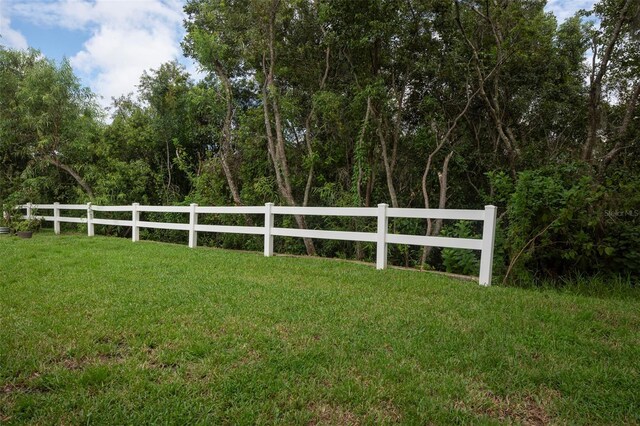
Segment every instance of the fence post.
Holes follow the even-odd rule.
[[[94,235],[93,212],[91,206],[91,202],[87,203],[87,224],[88,230],[87,228],[88,236],[90,237],[94,236]]]
[[[271,230],[273,227],[274,217],[272,211],[273,203],[265,203],[265,209],[264,232],[264,256],[269,257],[273,255],[273,235],[271,234]]]
[[[496,222],[497,208],[492,205],[485,206],[485,210],[482,239],[482,244],[479,279],[479,284],[483,286],[490,286],[492,279],[493,256]]]
[[[30,202],[28,202],[26,206],[26,218],[27,220],[31,220],[33,218],[32,211],[32,203]]]
[[[198,216],[196,212],[196,208],[199,205],[195,203],[191,203],[190,206],[189,239],[189,244],[188,242],[190,248],[195,248],[197,245],[197,240],[198,234],[195,229],[198,222]]]
[[[139,203],[132,203],[132,242],[135,242],[139,241],[139,229],[138,225],[139,219],[139,210],[138,212]]]
[[[387,269],[387,242],[386,244],[388,225],[387,210],[388,204],[382,203],[378,204],[377,227],[377,250],[376,269]]]
[[[60,213],[59,202],[54,202],[54,210],[53,208],[54,214],[54,233],[57,235],[61,234],[60,233]]]

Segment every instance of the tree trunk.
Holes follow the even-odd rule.
[[[603,79],[608,69],[610,59],[621,32],[624,21],[628,18],[627,13],[631,5],[633,0],[626,0],[621,8],[612,33],[596,72],[597,42],[594,40],[594,45],[592,63],[592,70],[590,78],[590,84],[588,108],[588,121],[587,138],[582,150],[582,160],[591,162],[593,157],[593,152],[597,143],[601,112],[600,110],[601,104],[602,85]]]
[[[462,111],[458,114],[450,125],[445,134],[428,157],[427,160],[421,182],[423,197],[426,209],[429,209],[429,198],[427,186],[427,179],[433,160],[435,156],[449,139],[456,128],[460,119],[465,116],[470,106],[473,99],[480,91],[478,88],[476,91],[467,97],[467,101]],[[441,176],[444,176],[444,186],[441,178],[439,178],[440,184],[440,208],[446,207],[446,195],[448,163],[453,151],[447,156],[443,164],[443,170]],[[421,269],[424,269],[427,258],[432,248],[425,245],[421,258]],[[432,223],[431,219],[427,219],[427,227],[426,236],[432,235]],[[434,121],[432,128],[437,140],[439,132],[436,124]],[[441,219],[440,223],[434,235],[438,235],[442,225]]]
[[[285,150],[285,144],[282,127],[282,120],[276,90],[277,90],[274,78],[275,57],[274,34],[275,17],[278,4],[276,3],[271,13],[269,21],[269,35],[268,39],[269,57],[269,66],[262,92],[263,92],[263,106],[265,118],[265,124],[267,132],[268,148],[270,156],[274,164],[279,191],[288,205],[293,206],[297,205],[294,198],[290,178],[290,173]],[[312,240],[308,238],[303,238],[306,249],[308,255],[315,255],[316,251]],[[306,222],[303,215],[295,215],[294,217],[297,224],[300,229],[307,229]],[[270,115],[273,115],[275,130],[275,139],[274,141],[271,125]],[[263,68],[266,72],[265,56],[263,54]],[[270,103],[272,111],[268,108]]]
[[[603,174],[605,170],[613,160],[624,148],[623,143],[633,116],[638,100],[640,97],[640,83],[636,83],[634,86],[633,91],[627,103],[624,117],[620,127],[617,131],[615,138],[616,142],[614,146],[602,159],[600,169],[600,173]]]
[[[172,179],[171,164],[171,158],[170,153],[169,140],[167,139],[165,140],[166,156],[166,163],[168,175],[167,186],[166,198],[168,201],[168,197],[171,190]]]
[[[83,189],[92,200],[94,196],[92,189],[82,177],[69,166],[59,162],[56,158],[48,157],[47,156],[46,161],[71,175]]]
[[[455,151],[450,151],[445,158],[443,162],[442,171],[438,174],[440,191],[439,198],[438,209],[442,209],[446,208],[448,185],[448,168],[449,162]],[[438,236],[443,226],[443,219],[439,218],[435,220],[435,226],[432,226],[432,221],[428,218],[427,232],[427,236],[433,235],[434,236]],[[421,259],[421,269],[424,269],[427,259],[433,248],[432,246],[424,246],[423,249]],[[426,203],[428,209],[429,202],[427,197]]]
[[[237,185],[229,164],[229,158],[232,154],[232,133],[231,128],[233,116],[233,96],[230,82],[220,63],[216,63],[215,66],[216,73],[222,83],[225,90],[226,112],[223,128],[222,140],[220,154],[221,165],[235,205],[238,206],[243,204],[240,195]]]
[[[448,188],[448,169],[450,160],[454,154],[454,151],[450,151],[445,158],[443,162],[442,171],[438,174],[439,186],[440,188],[438,209],[445,209],[448,198],[447,196]],[[439,218],[435,220],[435,225],[433,231],[433,235],[439,235],[443,225],[443,218]]]
[[[504,111],[499,101],[499,88],[498,77],[501,66],[506,58],[501,48],[502,42],[502,37],[500,29],[497,26],[488,16],[483,14],[471,6],[471,10],[485,19],[490,25],[496,41],[497,57],[496,64],[492,70],[485,75],[481,67],[482,62],[477,48],[468,37],[462,24],[460,16],[460,5],[458,0],[455,1],[456,18],[456,22],[461,33],[466,43],[471,49],[474,60],[474,67],[476,72],[478,84],[478,93],[486,105],[497,132],[500,140],[503,144],[508,157],[511,173],[514,178],[516,177],[516,163],[520,153],[515,138],[511,129],[508,125],[503,122]],[[493,83],[493,92],[490,96],[485,89],[485,83],[492,77],[494,78]]]
[[[377,133],[379,138],[381,149],[383,162],[385,169],[386,180],[389,193],[391,199],[392,207],[396,208],[399,206],[396,192],[393,180],[393,170],[395,165],[390,162],[387,152],[386,140],[383,134],[382,128],[382,119],[380,116],[378,122]]]

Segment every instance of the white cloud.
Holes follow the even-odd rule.
[[[558,23],[561,23],[572,16],[581,9],[590,10],[596,0],[548,0],[548,1],[544,9],[549,12],[553,12],[557,19]]]
[[[162,63],[176,58],[180,55],[179,38],[173,29],[160,25],[153,29],[133,28],[124,28],[107,24],[101,26],[85,43],[82,50],[70,59],[72,66],[80,72],[86,75],[94,75],[92,82],[93,89],[98,93],[109,96],[118,96],[134,90],[143,71],[152,68],[156,68]]]
[[[0,1],[0,45],[16,49],[26,49],[28,45],[26,38],[18,31],[12,28],[10,19],[5,7],[5,3],[1,0]]]
[[[184,15],[182,9],[183,1],[179,0],[57,0],[53,1],[37,1],[14,6],[12,10],[37,25],[65,28],[71,30],[81,29],[88,31],[90,35],[79,52],[70,56],[70,62],[78,74],[88,81],[92,90],[103,97],[101,104],[108,106],[112,98],[135,91],[143,71],[159,67],[162,63],[182,57],[180,42],[184,33],[182,26]]]
[[[167,23],[176,23],[180,24],[183,16],[182,9],[183,2],[179,0],[64,0],[44,1],[40,0],[13,5],[14,12],[30,19],[32,23],[39,25],[55,26],[70,29],[83,29],[92,24],[100,25],[107,22],[125,27],[142,27],[151,28],[155,26],[159,20],[163,20]]]

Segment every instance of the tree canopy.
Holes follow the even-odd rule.
[[[396,207],[477,208],[494,203],[500,210],[494,271],[510,283],[583,274],[640,275],[640,105],[640,3],[632,0],[604,0],[559,24],[555,16],[544,11],[545,1],[428,0],[316,1],[286,0],[187,0],[183,52],[198,63],[206,76],[197,82],[175,61],[142,74],[137,92],[114,100],[110,122],[105,121],[89,90],[82,87],[67,61],[57,65],[34,50],[22,51],[0,48],[0,197],[4,203],[31,202],[171,203],[194,202],[211,205],[253,205],[268,202],[295,206],[372,206],[384,202]],[[461,250],[390,246],[390,263],[472,274],[477,272],[477,254]],[[374,248],[362,243],[284,239],[277,242],[284,251],[371,260]],[[481,230],[473,223],[461,222],[397,220],[390,225],[398,232],[473,237]],[[298,216],[284,226],[363,230],[374,226],[364,220],[307,218]],[[235,236],[215,236],[209,244],[254,249],[256,241]],[[224,220],[246,223],[257,219],[250,216]]]

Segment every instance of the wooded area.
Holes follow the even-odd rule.
[[[560,24],[552,14],[544,13],[544,1],[442,0],[305,0],[188,0],[184,53],[199,62],[207,77],[197,82],[175,61],[141,75],[137,93],[115,99],[110,113],[99,109],[94,95],[80,84],[68,62],[55,63],[34,50],[18,51],[0,47],[0,199],[5,206],[28,202],[69,202],[230,205],[371,206],[385,202],[394,207],[479,208],[490,203],[499,207],[494,273],[509,283],[595,274],[640,276],[640,1],[604,0]],[[389,253],[389,263],[477,275],[477,252],[396,246]],[[278,251],[372,260],[375,248],[364,243],[281,239]],[[474,237],[480,232],[469,222],[403,220],[390,224],[401,233]],[[259,241],[223,235],[211,238],[209,245],[255,249]],[[334,218],[322,228],[368,230],[376,225],[366,221]],[[299,217],[284,226],[312,227],[323,219]],[[232,220],[248,225],[259,219],[249,216]],[[182,238],[165,232],[162,239]],[[126,234],[127,229],[111,229],[112,233]]]

